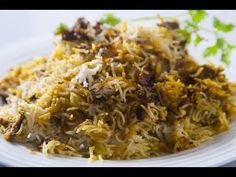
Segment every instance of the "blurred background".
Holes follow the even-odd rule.
[[[78,17],[83,16],[92,21],[96,20],[101,18],[103,14],[111,12],[123,19],[127,19],[147,16],[152,16],[158,14],[165,16],[171,16],[177,14],[184,13],[179,10],[149,10],[143,11],[112,10],[69,10],[71,11],[63,10],[4,10],[0,10],[0,47],[13,43],[20,40],[23,40],[48,33],[53,33],[57,27],[60,22],[64,23],[71,27]],[[218,11],[214,10],[209,12],[212,14],[216,14],[218,16],[220,15],[222,20],[236,23],[236,11],[228,10],[229,11],[223,10]],[[236,161],[230,163],[224,166],[232,166],[236,167]],[[234,42],[235,40],[233,37],[232,39]]]
[[[43,34],[52,32],[55,30],[59,23],[63,22],[69,25],[73,25],[73,24],[79,16],[83,16],[90,20],[97,20],[105,13],[111,12],[123,19],[129,19],[135,17],[152,16],[158,14],[165,16],[169,16],[182,13],[181,10],[141,10],[143,11],[137,10],[0,10],[0,45],[6,45],[13,42],[20,40],[24,40],[24,39]],[[229,20],[236,20],[234,11],[230,10],[226,11],[227,10],[216,11],[218,10],[214,10],[209,13],[216,14],[220,15],[224,17],[226,21]]]
[[[121,18],[132,18],[133,16],[137,17],[137,15],[141,16],[145,13],[145,16],[153,15],[158,13],[155,11],[142,11],[142,13],[139,11],[121,11],[116,11],[108,10],[110,11],[104,10],[46,10],[5,10],[0,12],[0,46],[5,45],[9,43],[39,35],[52,32],[57,28],[58,24],[62,22],[66,24],[71,25],[75,22],[78,17],[83,16],[92,21],[98,19],[105,13],[111,12],[117,15]],[[171,13],[179,13],[173,11]]]

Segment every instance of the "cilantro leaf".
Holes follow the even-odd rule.
[[[191,17],[193,21],[193,22],[198,23],[200,23],[207,15],[206,11],[202,10],[189,10],[188,12]]]
[[[193,30],[194,31],[199,29],[196,23],[193,22],[189,20],[186,20],[185,23],[186,25],[184,29],[189,30]]]
[[[107,24],[112,26],[116,26],[115,25],[120,23],[122,21],[117,17],[115,17],[112,13],[108,13],[104,15],[99,22],[103,24]]]
[[[55,32],[55,35],[59,35],[66,31],[68,31],[69,27],[66,25],[62,23],[60,23]]]
[[[231,62],[229,58],[229,53],[227,53],[223,52],[221,56],[221,61],[227,65],[229,65]]]
[[[231,64],[230,63],[230,58],[229,58],[232,51],[232,50],[236,47],[232,45],[227,43],[224,38],[222,38],[218,37],[215,44],[213,46],[207,47],[204,51],[203,55],[204,57],[215,56],[219,51],[221,54],[221,61],[227,65]]]
[[[218,48],[223,49],[225,45],[225,40],[222,38],[217,38],[216,45]]]
[[[197,34],[193,42],[195,46],[196,46],[201,43],[204,39],[203,37]]]
[[[205,57],[214,56],[217,54],[218,50],[218,49],[217,45],[212,45],[214,46],[210,46],[205,49],[203,53],[204,58]]]
[[[231,51],[236,47],[234,46],[233,46],[229,44],[228,44],[226,48],[223,50],[222,49],[221,61],[225,63],[227,65],[229,65],[231,62],[229,57],[231,53]]]
[[[183,29],[178,30],[177,32],[183,36],[186,39],[187,43],[188,43],[192,42],[195,46],[199,45],[204,40],[203,36],[199,35],[199,31],[204,30],[210,32],[214,34],[216,38],[216,40],[215,44],[209,46],[203,51],[203,55],[205,58],[211,56],[215,56],[219,53],[221,57],[221,61],[227,65],[231,64],[230,63],[230,58],[229,58],[232,51],[236,46],[234,46],[228,43],[226,39],[220,35],[219,36],[219,32],[223,32],[227,33],[232,31],[234,30],[236,26],[232,23],[227,23],[223,22],[219,19],[216,17],[214,17],[212,26],[213,26],[215,30],[213,31],[206,29],[205,29],[198,25],[201,21],[205,19],[208,14],[205,10],[189,10],[188,13],[190,17],[190,19],[183,21]],[[195,34],[195,36],[193,40],[191,40],[191,34]]]
[[[235,26],[231,23],[226,23],[222,22],[216,17],[214,17],[213,25],[215,29],[216,29],[223,32],[231,32],[233,30]]]

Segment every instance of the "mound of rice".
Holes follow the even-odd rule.
[[[1,105],[0,110],[0,130],[3,134],[5,139],[10,141],[33,145],[45,154],[57,154],[86,157],[94,160],[99,159],[137,159],[154,157],[195,147],[210,139],[216,134],[229,129],[229,125],[232,118],[236,114],[234,102],[235,85],[228,82],[222,67],[216,67],[212,65],[198,65],[187,52],[185,38],[177,33],[178,25],[173,22],[163,22],[156,26],[137,26],[131,29],[127,23],[123,23],[114,27],[110,27],[97,23],[93,25],[83,18],[79,18],[73,28],[61,30],[61,40],[56,43],[55,50],[52,55],[37,58],[11,70],[7,74],[0,82]]]

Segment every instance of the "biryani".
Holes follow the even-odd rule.
[[[93,160],[100,159],[138,159],[154,157],[172,153],[192,148],[212,139],[214,135],[227,130],[236,113],[236,108],[234,102],[235,85],[227,80],[223,67],[217,67],[211,64],[199,64],[188,54],[185,38],[176,31],[180,28],[178,23],[163,21],[157,25],[149,26],[138,26],[132,27],[125,22],[114,27],[103,25],[99,23],[92,24],[84,18],[79,18],[73,27],[69,29],[63,28],[60,32],[59,40],[55,43],[55,51],[50,55],[36,58],[10,70],[0,81],[0,96],[1,100],[0,115],[0,130],[6,140],[23,144],[30,144],[45,154],[55,154],[86,157]]]

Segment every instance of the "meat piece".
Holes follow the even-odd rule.
[[[155,75],[153,74],[147,74],[141,73],[139,76],[138,81],[140,85],[147,87],[152,87],[155,80]]]
[[[15,139],[15,135],[17,134],[20,129],[24,119],[25,119],[25,116],[22,114],[18,119],[15,123],[14,121],[14,123],[3,120],[0,119],[0,126],[1,124],[4,128],[4,137],[6,140],[10,140]]]
[[[69,32],[69,31],[62,34],[62,39],[65,40],[70,41],[78,39],[77,38],[76,34],[73,34],[75,33],[71,31]]]
[[[203,71],[201,72],[200,77],[202,79],[208,78],[213,79],[215,78],[217,74],[217,70],[207,65],[202,66],[204,67]]]
[[[136,116],[138,120],[142,121],[144,118],[145,113],[143,109],[141,107],[137,107],[136,110]]]
[[[25,117],[23,114],[22,114],[16,123],[12,126],[11,131],[11,135],[15,135],[19,130],[23,121]]]
[[[100,34],[102,32],[101,23],[97,22],[95,26],[93,28],[95,29],[96,33],[96,35]]]
[[[81,30],[82,29],[87,29],[90,24],[89,21],[88,21],[83,17],[79,17],[81,18],[78,18],[76,23],[75,24],[73,28],[73,31],[77,32]]]
[[[147,97],[147,101],[148,103],[152,103],[157,104],[160,100],[158,96],[156,95],[152,95]]]
[[[95,98],[108,97],[114,94],[116,93],[114,92],[116,92],[114,88],[111,88],[104,86],[103,87],[97,88],[92,89],[91,91]]]
[[[0,118],[0,125],[4,127],[5,128],[7,128],[9,126],[9,122],[5,120]]]
[[[8,94],[4,93],[6,92],[0,91],[0,106],[6,104],[7,104],[7,100],[6,99],[8,96]]]
[[[30,97],[30,101],[33,102],[35,102],[37,99],[36,95],[32,95],[34,96]]]
[[[192,84],[196,83],[195,82],[195,80],[191,77],[189,76],[193,73],[196,73],[198,69],[198,67],[196,63],[192,60],[187,60],[183,59],[185,60],[177,60],[177,64],[176,62],[175,69],[177,70],[180,77],[181,82],[182,82],[187,85]]]
[[[183,41],[180,41],[179,45],[184,48],[185,48],[185,47],[187,43],[187,41],[185,40],[181,40]]]
[[[179,24],[176,22],[164,22],[160,24],[157,25],[160,26],[161,26],[171,30],[174,30],[179,29]]]
[[[146,97],[146,92],[145,88],[144,88],[140,85],[138,83],[136,90],[135,89],[135,94],[137,94],[137,96],[141,98]]]
[[[135,89],[135,94],[140,98],[140,102],[141,100],[143,104],[151,103],[155,103],[155,104],[160,101],[158,96],[155,93],[154,95],[154,91],[153,88],[142,87],[142,86],[138,84],[136,90]]]
[[[62,35],[62,39],[64,40],[73,41],[71,40],[87,41],[91,41],[92,39],[92,35],[91,37],[88,33],[88,28],[91,28],[90,23],[82,17],[83,18],[79,18],[76,23],[72,29],[72,30],[64,32]]]
[[[71,32],[67,32],[62,35],[63,40],[71,41],[75,40],[84,41],[91,41],[92,39],[93,38],[89,36],[85,33],[83,32],[79,32],[69,31]]]

